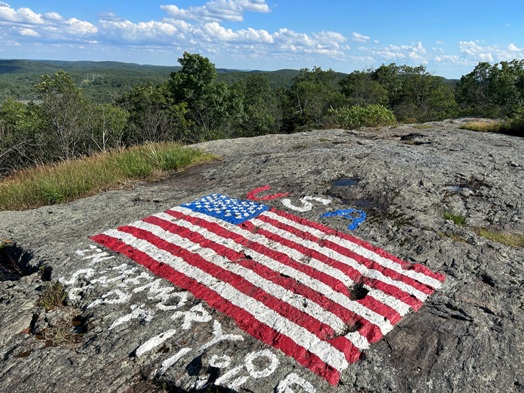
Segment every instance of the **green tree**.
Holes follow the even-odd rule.
[[[129,113],[128,123],[125,132],[125,143],[129,145],[140,144],[150,141],[151,142],[174,139],[173,137],[171,120],[167,110],[170,105],[167,99],[165,90],[158,86],[146,85],[144,86],[138,86],[122,96],[118,101],[119,106]]]
[[[45,119],[47,128],[54,138],[54,142],[53,146],[56,147],[56,154],[58,158],[65,159],[71,158],[77,155],[86,153],[89,136],[89,125],[87,121],[87,117],[92,109],[92,103],[84,97],[80,90],[76,87],[70,75],[63,71],[59,71],[52,76],[44,75],[41,82],[36,86],[41,102],[42,113]]]
[[[95,106],[92,122],[92,134],[91,138],[98,150],[104,151],[111,148],[121,147],[123,143],[124,132],[129,118],[129,112],[117,106],[110,104],[100,104]]]
[[[423,65],[415,67],[405,65],[399,66],[393,63],[389,65],[383,65],[371,73],[371,79],[377,82],[387,91],[388,95],[387,107],[393,111],[398,119],[404,121],[425,121],[441,119],[454,116],[457,110],[453,89],[446,83],[443,78],[434,76],[428,73]]]
[[[359,105],[363,106],[375,104],[382,105],[388,105],[388,90],[377,81],[372,79],[371,71],[362,72],[360,71],[355,71],[345,77],[340,81],[341,91],[348,99],[350,105]]]
[[[241,97],[222,82],[217,82],[217,74],[214,64],[201,55],[185,52],[179,60],[182,70],[172,73],[169,82],[170,97],[173,101],[173,105],[184,105],[187,109],[186,117],[188,122],[193,125],[192,132],[187,138],[192,141],[197,141],[211,139],[215,137],[224,137],[232,134],[239,124],[243,114]]]
[[[301,70],[299,74],[294,78],[293,83],[288,92],[288,108],[287,112],[288,120],[287,131],[292,132],[298,128],[309,127],[324,127],[328,122],[330,109],[336,109],[346,104],[347,100],[341,92],[340,87],[338,83],[340,79],[335,72],[331,70],[325,71],[318,67],[314,67],[311,71],[306,68]]]
[[[244,115],[240,127],[235,136],[253,136],[279,132],[282,124],[282,108],[276,92],[271,88],[268,78],[262,74],[251,74],[244,82],[234,85],[242,98]]]
[[[7,99],[0,104],[0,177],[24,166],[43,162],[47,159],[46,155],[47,151],[46,147],[48,143],[45,133],[41,132],[42,118],[38,107],[33,104],[27,105],[11,99]]]
[[[513,60],[509,62],[503,62],[495,64],[484,62],[479,63],[472,72],[461,77],[456,89],[456,94],[457,100],[465,114],[490,117],[501,117],[512,116],[512,114],[524,105],[524,60]]]

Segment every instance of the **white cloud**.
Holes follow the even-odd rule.
[[[13,27],[10,29],[4,29],[4,35],[9,35],[9,31],[16,32],[17,35],[25,38],[20,42],[31,42],[38,38],[38,42],[48,44],[60,41],[70,41],[81,40],[87,36],[92,36],[97,34],[98,30],[96,26],[88,22],[73,18],[66,20],[57,12],[49,12],[42,14],[37,13],[28,8],[13,9],[6,3],[0,3],[0,25]]]
[[[62,20],[63,19],[61,15],[55,12],[49,12],[43,14],[44,18],[51,20],[58,21]]]
[[[44,23],[41,15],[32,11],[31,9],[27,8],[20,8],[16,10],[12,8],[6,3],[2,3],[2,5],[0,8],[0,21],[23,23],[34,24],[40,24]]]
[[[98,30],[97,27],[86,21],[82,21],[75,18],[72,18],[65,21],[65,26],[67,26],[66,31],[71,34],[75,35],[75,34],[80,36],[97,34]]]
[[[457,55],[436,55],[433,60],[439,63],[445,63],[455,65],[467,65],[468,63],[465,59]]]
[[[173,24],[169,23],[152,21],[135,23],[125,20],[118,21],[100,20],[99,23],[100,31],[103,38],[122,43],[136,43],[167,44],[175,38],[179,32],[179,38],[184,39],[183,31]]]
[[[493,62],[494,58],[491,52],[496,48],[492,47],[483,47],[479,45],[473,41],[460,41],[459,46],[461,53],[468,56],[474,60],[477,60],[485,62]]]
[[[202,31],[207,37],[208,40],[218,39],[218,41],[246,43],[253,44],[274,44],[274,38],[270,33],[265,30],[256,30],[251,28],[234,31],[231,29],[227,29],[221,26],[216,22],[212,22],[204,25]]]
[[[524,48],[520,48],[512,43],[504,47],[497,45],[492,45],[484,46],[480,45],[478,41],[459,41],[459,49],[461,53],[473,62],[494,62],[507,61],[519,58],[524,58]]]
[[[355,32],[352,33],[353,40],[358,42],[365,43],[369,41],[371,37],[363,35]]]
[[[202,22],[216,22],[227,21],[238,22],[243,20],[243,14],[246,12],[260,12],[265,13],[270,11],[269,7],[264,0],[212,0],[200,7],[193,6],[183,10],[175,5],[161,5],[161,9],[165,11],[169,16],[176,19],[191,20]]]
[[[417,42],[410,45],[388,45],[382,48],[370,47],[359,47],[361,51],[369,53],[372,57],[382,59],[393,62],[400,61],[407,62],[411,64],[425,64],[428,62],[427,55],[427,51],[421,42]]]
[[[23,36],[34,37],[40,37],[40,34],[34,30],[28,28],[24,28],[19,30],[19,34]]]

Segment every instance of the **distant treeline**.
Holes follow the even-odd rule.
[[[110,149],[156,141],[181,141],[187,143],[222,138],[246,137],[272,133],[289,133],[315,128],[377,126],[399,122],[421,122],[463,116],[475,116],[510,119],[510,132],[521,135],[524,116],[524,59],[496,64],[479,63],[472,72],[462,77],[457,83],[429,74],[423,66],[414,67],[394,64],[383,65],[376,69],[343,74],[319,68],[281,71],[277,73],[255,72],[229,72],[218,70],[208,59],[197,54],[184,53],[179,67],[159,78],[157,66],[151,69],[152,77],[144,76],[143,66],[137,66],[136,76],[128,67],[124,73],[121,63],[99,63],[87,73],[83,68],[80,80],[74,70],[44,74],[29,92],[17,93],[16,85],[6,88],[0,78],[0,144],[0,176],[26,166],[83,156]],[[17,74],[19,63],[0,62],[0,75],[10,74],[11,81],[17,75],[28,75],[26,70]],[[110,78],[107,71],[112,65],[116,66]],[[21,97],[29,98],[22,102]]]

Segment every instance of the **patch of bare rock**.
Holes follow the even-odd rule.
[[[137,185],[134,189],[107,192],[67,204],[20,212],[0,212],[0,241],[9,241],[9,246],[0,248],[0,392],[192,392],[524,392],[524,249],[519,241],[524,235],[524,138],[459,130],[466,118],[377,130],[320,130],[288,135],[276,135],[206,142],[195,146],[219,156],[220,160],[177,173],[158,183]],[[287,193],[288,208],[279,197],[262,203],[355,236],[409,262],[418,263],[446,276],[443,286],[430,295],[419,310],[408,312],[383,339],[364,350],[360,360],[341,371],[340,382],[333,386],[286,354],[244,332],[232,319],[121,254],[116,254],[92,241],[88,237],[214,193],[245,199],[248,192],[265,185],[272,186],[268,193]],[[356,229],[348,229],[348,218],[320,215],[350,208],[366,213]],[[56,292],[57,304],[47,307],[41,299],[58,282],[68,299]],[[300,211],[289,207],[310,207]]]

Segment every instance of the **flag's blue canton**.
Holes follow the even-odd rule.
[[[181,205],[196,212],[202,213],[213,217],[218,218],[233,224],[239,224],[256,217],[263,212],[269,209],[268,206],[256,202],[232,198],[219,194],[212,194],[192,202]]]

